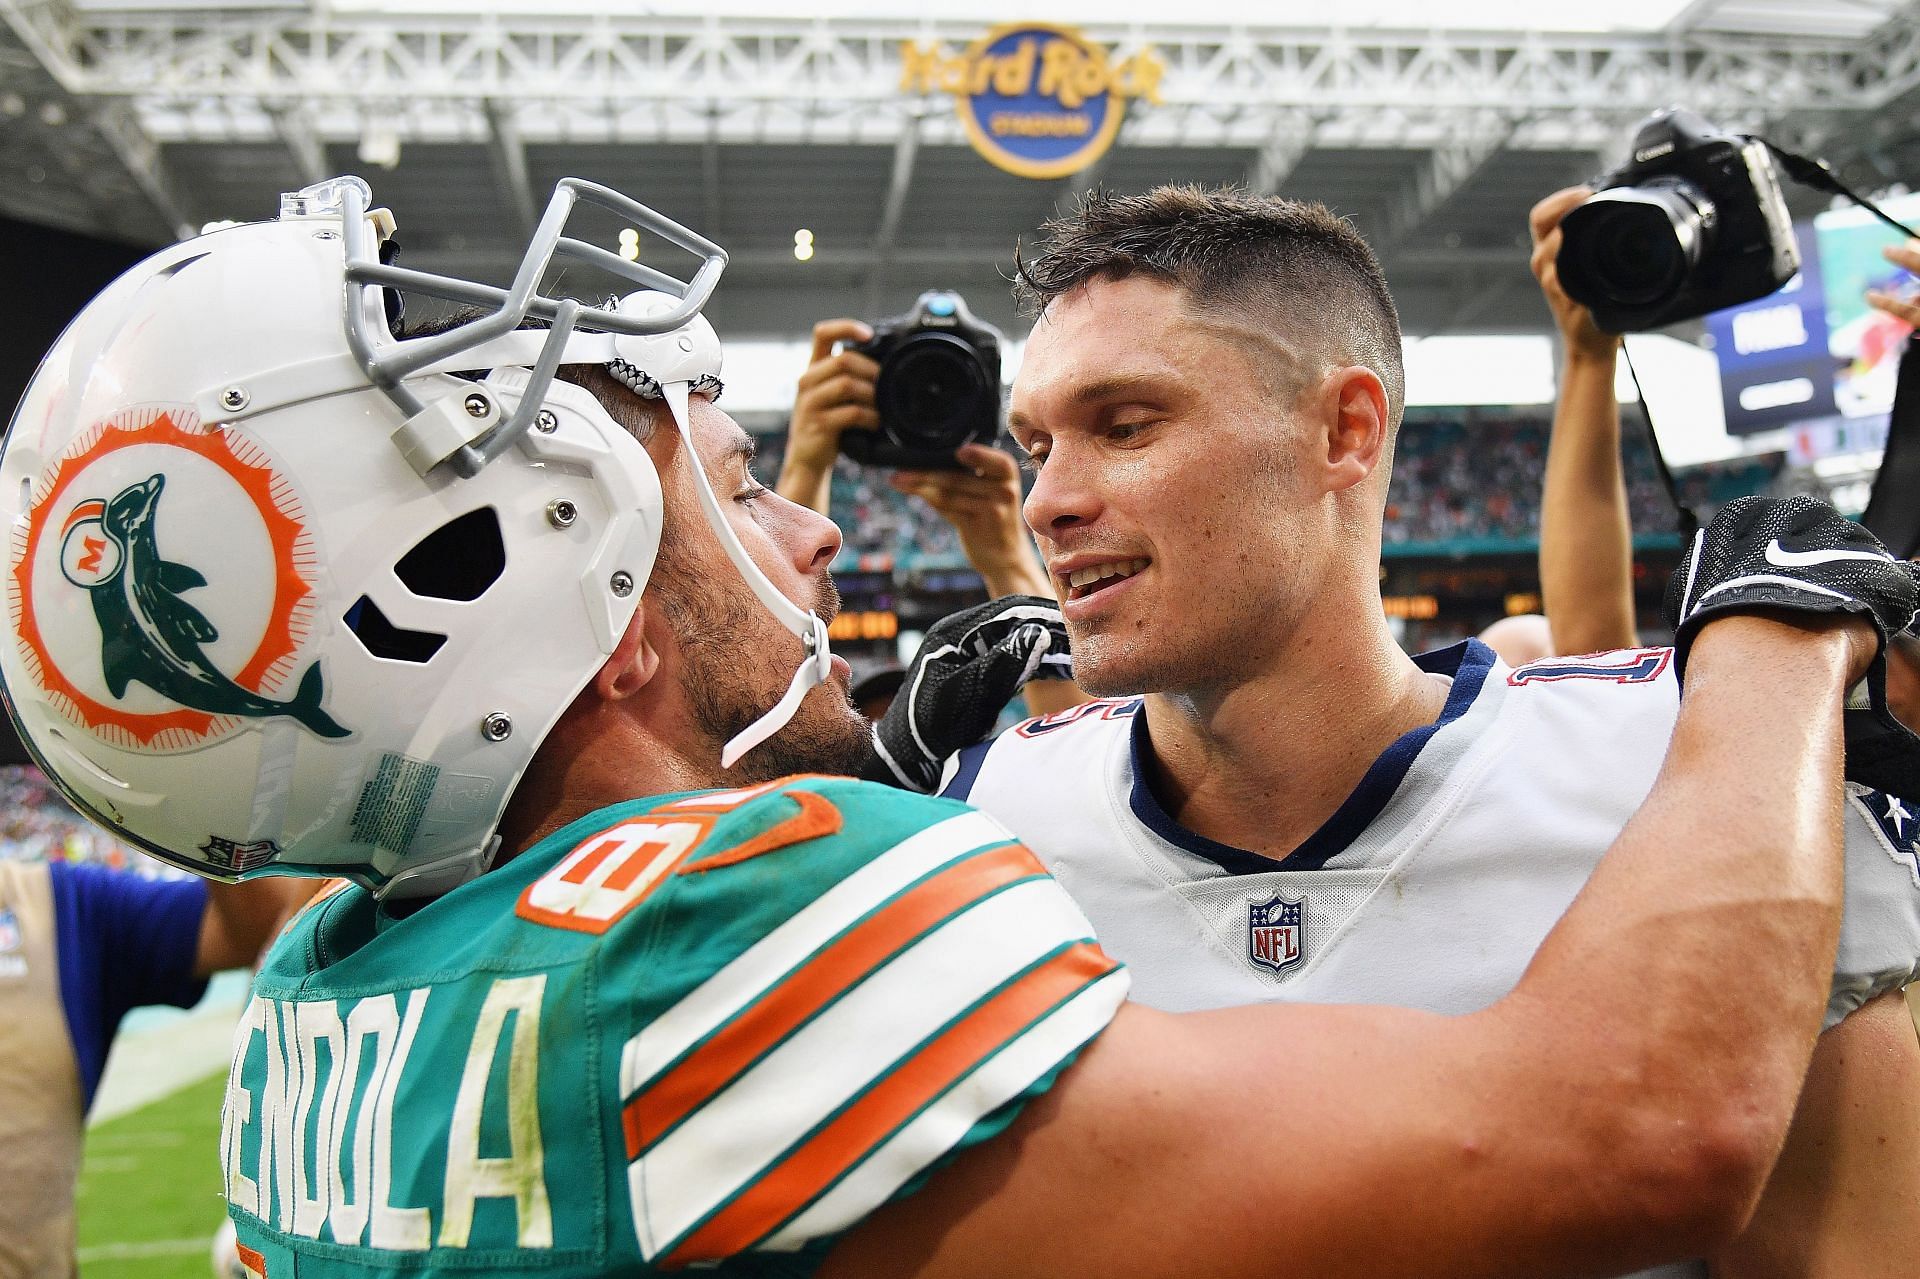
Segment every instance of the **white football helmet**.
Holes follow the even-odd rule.
[[[393,221],[358,178],[339,178],[284,198],[276,222],[229,226],[158,252],[111,285],[74,320],[31,380],[0,455],[0,505],[13,532],[4,584],[12,634],[0,647],[6,703],[29,750],[80,809],[159,858],[216,879],[280,872],[346,876],[388,894],[431,895],[486,868],[500,815],[537,747],[625,631],[653,567],[663,516],[660,484],[645,449],[583,389],[552,378],[560,363],[602,364],[640,393],[664,399],[690,450],[688,392],[718,386],[719,342],[700,312],[726,262],[722,249],[620,194],[573,178],[561,182],[510,287],[504,290],[382,263]],[[805,645],[805,656],[783,701],[726,747],[727,765],[778,729],[829,670],[825,624],[786,599],[745,555],[696,464],[703,513],[758,597]],[[562,234],[577,201],[593,203],[698,255],[701,265],[683,282]],[[484,308],[483,317],[428,337],[395,338],[386,319],[390,290]],[[599,308],[540,293],[540,282],[556,258],[588,263],[640,290]]]

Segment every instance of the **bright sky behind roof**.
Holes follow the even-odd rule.
[[[1326,29],[1330,13],[1324,3],[1259,3],[1255,0],[1184,0],[1175,8],[1160,0],[1049,0],[1039,12],[1029,0],[827,0],[815,3],[774,0],[656,0],[626,6],[625,14],[688,17],[713,15],[803,18],[934,19],[980,24],[1024,19],[1069,24],[1143,23],[1148,25],[1235,24]],[[1348,0],[1336,14],[1340,28],[1392,28],[1416,30],[1652,31],[1662,29],[1687,6],[1687,0],[1612,0],[1606,5],[1541,5],[1535,0],[1456,0],[1437,6],[1430,0]],[[577,0],[331,0],[333,12],[535,13],[582,12],[593,7]],[[125,0],[97,2],[87,7],[141,7]],[[199,7],[174,0],[167,8]]]

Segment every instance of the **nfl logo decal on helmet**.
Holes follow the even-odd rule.
[[[1304,900],[1289,900],[1277,894],[1265,902],[1249,904],[1249,960],[1257,966],[1278,972],[1298,963],[1304,952]]]

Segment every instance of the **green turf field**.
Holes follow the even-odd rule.
[[[225,1077],[216,1075],[144,1107],[95,1126],[88,1131],[78,1194],[78,1238],[82,1279],[210,1279],[210,1240],[225,1215],[219,1166],[219,1114]]]

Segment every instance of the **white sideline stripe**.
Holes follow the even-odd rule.
[[[1130,978],[1122,968],[1091,984],[980,1067],[861,1162],[814,1205],[755,1249],[791,1252],[810,1241],[849,1229],[890,1199],[907,1182],[959,1143],[976,1123],[1020,1093],[1103,1030],[1124,1001]]]
[[[77,1260],[83,1265],[101,1261],[175,1256],[202,1255],[211,1257],[214,1236],[211,1230],[204,1235],[195,1237],[127,1242],[102,1243],[79,1248],[76,1254]]]
[[[623,1049],[621,1075],[622,1100],[667,1067],[684,1052],[812,957],[823,944],[912,882],[982,846],[1010,842],[1014,837],[985,814],[969,811],[917,832],[833,887],[727,965],[636,1035]]]
[[[1080,913],[1054,881],[1036,878],[981,901],[888,962],[694,1112],[666,1138],[637,1160],[638,1222],[645,1256],[656,1255],[777,1163],[785,1151],[842,1106],[889,1076],[926,1037],[1062,944],[1090,936]]]
[[[1842,600],[1849,600],[1853,598],[1843,593],[1797,579],[1774,574],[1753,574],[1729,580],[1703,593],[1695,607],[1718,594],[1729,590],[1761,584],[1780,585],[1798,590]]]

